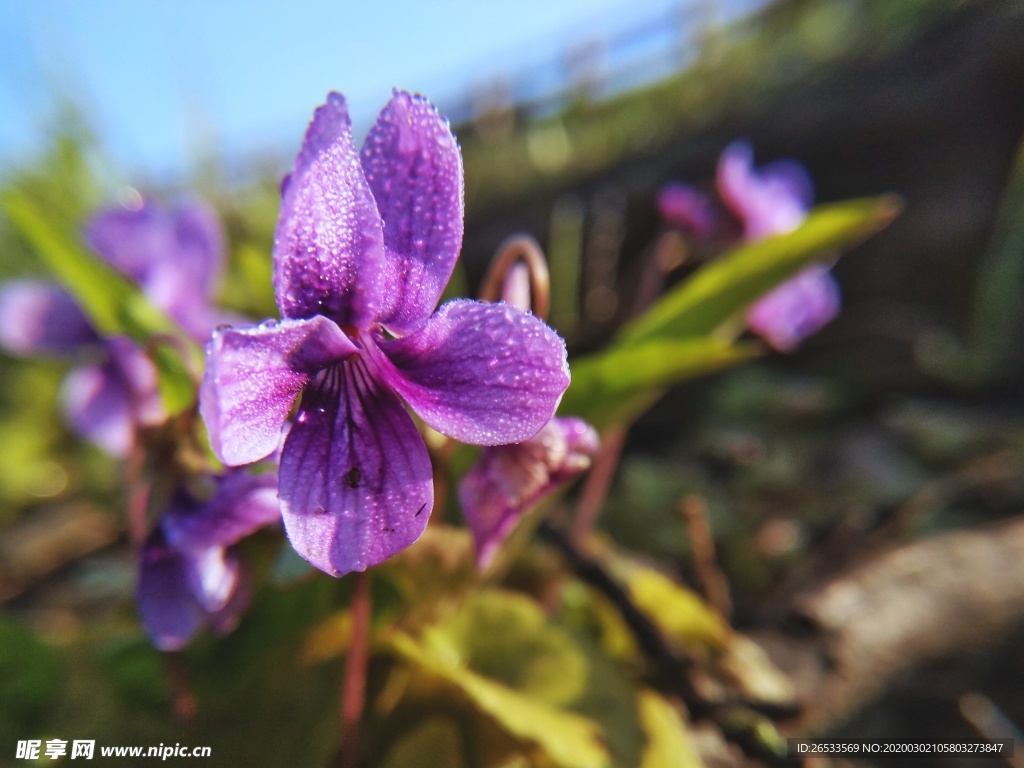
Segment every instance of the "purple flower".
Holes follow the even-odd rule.
[[[741,223],[744,241],[753,242],[794,231],[804,222],[813,198],[813,188],[808,174],[798,163],[787,160],[778,161],[756,169],[753,164],[753,150],[747,143],[735,142],[723,151],[717,167],[717,189],[722,202]],[[811,265],[778,286],[750,306],[747,315],[748,326],[774,348],[786,352],[791,351],[806,337],[816,332],[836,316],[840,307],[839,287],[828,268],[822,265]],[[699,237],[708,237],[713,230],[714,214],[707,199],[684,185],[670,184],[663,189],[658,201],[662,214],[668,223],[690,230]]]
[[[297,394],[302,394],[299,410],[282,448],[279,491],[286,530],[294,548],[314,566],[336,576],[378,563],[415,541],[423,531],[433,503],[432,471],[425,445],[402,400],[430,427],[464,442],[493,445],[528,440],[550,419],[569,381],[564,342],[541,321],[507,305],[458,300],[434,310],[461,248],[463,213],[461,153],[447,124],[423,98],[397,91],[372,127],[361,152],[355,150],[344,97],[333,92],[315,113],[291,175],[285,180],[274,250],[274,283],[282,320],[247,328],[217,330],[207,347],[207,367],[199,400],[215,452],[229,466],[253,462],[273,452]]]
[[[158,394],[156,370],[144,353],[129,339],[118,337],[101,339],[73,299],[65,290],[56,285],[19,279],[0,286],[0,344],[9,352],[23,356],[38,355],[76,358],[82,363],[70,372],[62,385],[61,396],[63,409],[70,426],[77,434],[115,456],[126,456],[133,442],[136,426],[157,424],[164,418],[164,410]]]
[[[784,160],[769,164],[758,170],[753,167],[753,151],[749,145],[742,142],[734,142],[723,151],[717,167],[717,184],[719,195],[732,212],[738,217],[743,225],[745,241],[753,242],[795,230],[803,223],[813,199],[813,187],[805,170],[796,162]]]
[[[156,370],[144,352],[134,342],[121,337],[101,338],[70,294],[58,285],[32,280],[14,280],[0,287],[0,346],[13,354],[73,357],[82,363],[69,374],[62,388],[63,409],[74,432],[115,456],[126,456],[133,443],[137,426],[158,424],[166,416],[158,394]],[[149,299],[192,334],[205,339],[217,320],[209,302],[223,255],[223,236],[216,218],[206,206],[194,202],[169,211],[147,204],[132,210],[119,207],[102,210],[86,226],[86,241],[103,259],[137,283]]]
[[[162,650],[171,651],[183,648],[199,630],[208,626],[223,634],[234,628],[248,600],[248,585],[240,557],[233,545],[249,534],[280,519],[276,488],[277,478],[273,471],[256,476],[237,469],[215,479],[216,489],[209,501],[201,502],[182,489],[178,490],[165,513],[141,549],[137,601],[142,620],[155,645]]]
[[[225,249],[224,234],[215,213],[206,205],[195,201],[167,209],[146,202],[137,208],[111,207],[96,214],[86,226],[85,239],[89,246],[112,266],[138,284],[149,300],[198,340],[205,341],[212,330],[220,321],[213,310],[214,290],[220,277]]]
[[[485,448],[476,464],[465,476],[459,487],[459,499],[475,543],[479,569],[487,566],[522,515],[546,496],[588,468],[599,446],[599,439],[595,429],[580,418],[555,418],[548,422],[536,436],[522,443]]]

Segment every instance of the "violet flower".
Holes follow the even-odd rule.
[[[742,143],[733,143],[723,153],[718,164],[717,181],[720,196],[744,224],[744,240],[752,242],[795,230],[802,224],[811,205],[813,193],[811,182],[805,170],[795,162],[783,160],[764,166],[759,171],[754,169],[752,148]],[[803,339],[818,331],[838,314],[840,303],[838,284],[826,266],[813,263],[751,304],[747,314],[747,325],[774,348],[784,352],[792,351]]]
[[[803,223],[812,202],[813,188],[806,171],[797,162],[782,160],[754,169],[752,148],[744,142],[735,142],[724,150],[719,160],[716,177],[718,195],[729,210],[741,222],[744,242],[754,242],[795,230]],[[791,352],[803,339],[817,331],[835,317],[840,307],[839,286],[826,266],[817,264],[805,268],[792,278],[780,284],[751,305],[746,316],[748,327],[778,351]],[[663,188],[659,200],[659,208],[668,224],[692,231],[697,237],[708,237],[714,228],[714,206],[708,198],[684,185],[673,183]]]
[[[166,416],[158,394],[156,370],[147,356],[134,342],[122,337],[101,338],[70,294],[55,284],[32,280],[15,280],[0,286],[0,347],[20,356],[44,355],[76,359],[80,364],[70,372],[63,385],[61,399],[67,420],[75,432],[114,456],[126,456],[133,442],[136,426],[157,424]],[[138,209],[111,208],[101,211],[87,225],[85,238],[98,255],[141,286],[149,299],[193,335],[205,339],[217,320],[209,302],[223,255],[223,236],[216,218],[207,207],[193,202],[168,211],[146,203]]]
[[[247,576],[234,544],[260,528],[278,522],[280,514],[276,491],[277,477],[273,471],[256,476],[238,469],[215,478],[216,489],[209,501],[201,502],[181,488],[177,491],[167,509],[141,549],[136,601],[143,623],[155,646],[169,652],[184,647],[199,630],[208,626],[223,634],[234,628],[249,599]]]
[[[55,284],[17,279],[0,286],[0,346],[10,353],[22,356],[50,356],[76,359],[80,362],[67,376],[61,388],[62,409],[70,426],[75,433],[114,456],[123,457],[130,451],[137,425],[152,425],[160,422],[165,416],[158,390],[156,370],[150,360],[131,340],[121,337],[101,339],[70,294]]]
[[[215,453],[228,465],[248,464],[274,452],[296,396],[302,394],[299,410],[282,448],[279,492],[287,535],[298,554],[335,577],[376,564],[414,542],[423,531],[433,503],[432,470],[426,447],[402,400],[429,426],[455,439],[476,444],[502,444],[530,439],[551,417],[569,381],[564,342],[541,321],[506,305],[456,300],[433,311],[455,265],[463,232],[463,184],[461,154],[448,125],[425,99],[397,90],[371,129],[361,152],[356,152],[344,97],[333,92],[315,113],[293,171],[285,182],[274,248],[274,285],[283,320],[246,328],[216,330],[209,344],[200,404]]]
[[[596,430],[581,418],[551,418],[535,436],[521,443],[485,447],[476,462],[461,481],[458,493],[463,512],[475,544],[477,567],[483,569],[487,567],[523,515],[544,498],[590,467],[592,457],[598,450],[600,441]],[[524,261],[518,260],[509,267],[502,282],[502,300],[509,305],[528,312],[532,304],[530,269]]]

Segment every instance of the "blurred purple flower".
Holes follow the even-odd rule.
[[[229,632],[237,623],[249,599],[247,577],[235,544],[260,528],[280,521],[280,514],[276,491],[277,475],[271,471],[256,476],[237,469],[215,478],[216,489],[207,502],[199,501],[182,488],[177,491],[169,506],[141,549],[137,597],[139,612],[155,647],[169,652],[184,647],[199,630],[208,626],[221,633]]]
[[[663,219],[672,226],[691,232],[699,238],[710,237],[716,228],[717,214],[714,204],[707,196],[687,185],[677,182],[664,185],[658,196],[658,208]]]
[[[213,309],[214,292],[221,273],[225,249],[224,234],[215,212],[203,203],[191,202],[167,209],[145,202],[138,208],[111,207],[98,212],[86,226],[85,236],[88,245],[112,266],[138,284],[149,300],[199,341],[205,341],[214,327],[220,322]]]
[[[793,231],[803,223],[813,199],[813,187],[807,172],[798,163],[788,160],[778,161],[756,169],[753,164],[753,149],[745,142],[733,142],[723,152],[718,163],[716,180],[719,198],[743,226],[743,241],[754,242]],[[826,266],[818,264],[809,266],[753,303],[748,310],[747,325],[778,351],[791,351],[805,338],[818,331],[838,314],[840,303],[839,286]],[[659,196],[659,207],[667,223],[687,229],[699,237],[707,237],[713,229],[714,216],[708,200],[685,185],[668,184]]]
[[[101,338],[70,294],[62,287],[41,281],[15,280],[0,286],[0,346],[13,354],[73,357],[83,362],[69,374],[62,388],[63,409],[74,432],[115,456],[125,456],[132,447],[136,426],[158,424],[165,416],[158,392],[156,370],[144,352],[130,340],[121,337]],[[86,226],[86,241],[104,260],[139,284],[149,299],[192,334],[205,339],[216,321],[210,302],[223,254],[223,236],[215,216],[206,205],[192,203],[167,211],[146,203],[134,211],[119,207],[102,210]]]
[[[157,388],[157,374],[151,362],[132,341],[119,337],[101,339],[68,292],[56,285],[28,280],[16,280],[0,286],[0,346],[13,354],[72,357],[82,362],[67,375],[61,390],[62,408],[73,431],[114,456],[126,456],[131,447],[137,425],[152,425],[162,420],[164,413]]]
[[[207,367],[199,401],[215,452],[229,466],[249,463],[274,452],[296,396],[303,393],[298,413],[282,447],[279,490],[286,531],[296,551],[319,569],[336,576],[376,564],[414,542],[422,533],[433,504],[432,470],[425,444],[400,397],[432,428],[464,442],[493,445],[530,439],[550,419],[569,381],[564,342],[540,320],[506,305],[459,300],[434,310],[460,251],[463,228],[462,156],[447,124],[424,98],[397,91],[374,123],[360,153],[355,150],[345,98],[334,92],[315,113],[293,171],[282,186],[283,200],[274,246],[274,285],[283,320],[249,328],[217,330],[207,347]]]
[[[478,567],[482,569],[488,565],[521,516],[542,499],[588,468],[599,446],[599,440],[596,430],[580,418],[554,418],[545,425],[537,435],[523,443],[485,448],[477,462],[464,478],[459,487],[459,499],[475,543]]]

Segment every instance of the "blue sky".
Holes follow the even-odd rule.
[[[58,88],[86,108],[87,116],[122,170],[156,176],[181,174],[201,146],[214,146],[236,160],[265,150],[291,154],[313,110],[329,90],[341,90],[348,97],[357,126],[367,124],[395,87],[421,91],[442,107],[475,84],[556,56],[560,50],[668,12],[679,0],[517,0],[513,3],[459,0],[364,2],[332,0],[246,2],[231,0],[0,0],[0,169],[29,161],[53,112],[53,95]],[[730,0],[729,6],[751,0]]]

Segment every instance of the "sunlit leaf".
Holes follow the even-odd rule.
[[[647,689],[638,694],[639,713],[642,725],[648,739],[639,768],[701,768],[703,763],[690,740],[685,724],[681,716],[671,704],[658,694]]]
[[[704,650],[722,648],[730,637],[730,630],[724,620],[695,593],[653,568],[610,550],[604,555],[612,572],[625,586],[633,602],[680,652],[691,654]]]
[[[396,653],[419,668],[445,679],[465,694],[481,712],[486,713],[514,737],[537,745],[556,763],[567,768],[589,768],[608,765],[609,756],[596,723],[553,704],[578,697],[587,683],[586,661],[562,631],[548,625],[540,608],[526,597],[492,590],[478,593],[454,620],[429,628],[420,642],[402,632],[388,635],[388,643]]]
[[[465,764],[461,753],[460,738],[457,725],[449,719],[432,718],[397,739],[382,764],[382,768],[462,768]]]
[[[572,361],[572,381],[560,406],[560,413],[581,416],[599,427],[631,421],[654,402],[668,386],[749,360],[759,354],[762,348],[756,344],[730,344],[712,339],[671,339],[657,338],[633,345],[616,347]]]
[[[630,343],[658,337],[690,337],[710,334],[756,299],[803,267],[815,261],[832,258],[889,223],[899,211],[898,200],[890,195],[821,206],[814,209],[800,228],[790,233],[741,246],[708,264],[666,295],[650,310],[626,326],[619,336],[619,343]]]

